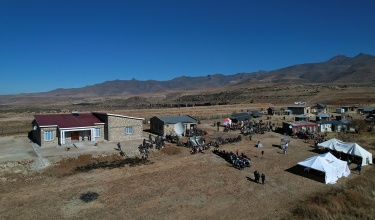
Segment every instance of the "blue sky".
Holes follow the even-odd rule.
[[[41,92],[61,88],[75,88],[118,79],[127,80],[134,78],[140,80],[168,80],[181,76],[202,76],[218,73],[227,75],[242,72],[268,71],[296,64],[326,61],[336,55],[356,56],[359,52],[375,55],[375,1],[321,0],[271,0],[267,1],[235,0],[132,0],[113,1],[81,0],[32,0],[1,0],[0,5],[0,94],[11,94]]]

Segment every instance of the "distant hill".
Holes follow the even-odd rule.
[[[268,72],[263,74],[257,78],[258,80],[277,83],[278,82],[291,82],[314,83],[356,83],[367,84],[372,83],[375,78],[375,56],[364,54],[362,53],[352,58],[341,55],[332,58],[325,62],[317,63],[300,64]],[[357,79],[354,81],[351,79]],[[368,74],[366,78],[366,74]]]
[[[95,95],[100,96],[137,95],[151,93],[165,92],[177,90],[192,90],[206,88],[223,87],[233,85],[260,83],[277,83],[281,82],[300,83],[341,83],[350,84],[354,83],[363,84],[371,84],[375,83],[375,56],[362,53],[354,57],[349,57],[342,55],[336,56],[324,62],[316,63],[299,64],[271,71],[262,71],[250,73],[239,73],[232,75],[213,74],[211,75],[196,77],[183,76],[167,81],[157,81],[155,80],[141,81],[135,79],[129,80],[118,80],[108,81],[101,83],[80,88],[70,89],[58,89],[46,93],[50,95],[89,96]]]
[[[193,77],[183,76],[167,81],[158,81],[154,80],[140,81],[135,79],[129,80],[121,80],[107,81],[102,83],[84,87],[83,88],[67,89],[58,89],[46,93],[53,95],[83,95],[87,96],[94,95],[106,96],[117,95],[136,95],[149,93],[166,92],[174,90],[185,89],[185,90],[189,89],[193,90],[197,89],[214,87],[225,86],[237,83],[243,80],[256,77],[256,73],[240,73],[226,76],[221,74],[216,74],[198,77]]]
[[[57,100],[69,97],[69,99],[83,97],[118,96],[138,96],[146,94],[169,93],[173,91],[187,91],[218,88],[227,88],[229,90],[238,86],[247,86],[259,85],[263,83],[329,83],[352,84],[375,84],[375,56],[362,53],[354,57],[349,57],[342,55],[336,56],[324,62],[316,63],[299,64],[271,71],[263,71],[248,73],[239,73],[231,75],[215,74],[205,76],[193,77],[185,76],[179,77],[166,81],[160,81],[154,80],[140,81],[135,79],[129,80],[118,80],[108,81],[93,85],[89,85],[82,88],[64,89],[58,89],[42,93],[25,94],[6,96],[0,96],[0,103],[15,102],[20,102],[21,98],[30,101],[39,97],[51,98],[53,97]]]

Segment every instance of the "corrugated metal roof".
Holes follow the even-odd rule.
[[[296,127],[301,126],[318,126],[318,124],[310,122],[302,121],[295,121],[293,122],[287,122],[287,124],[289,124],[293,126],[293,127],[296,126]]]
[[[306,108],[308,106],[289,106],[286,108]]]
[[[38,115],[34,115],[34,117],[39,126],[56,126],[60,128],[82,127],[96,126],[95,125],[97,124],[102,123],[104,123],[92,114],[90,113],[80,113],[76,115],[70,114],[52,114]]]
[[[319,124],[329,124],[340,125],[344,125],[344,123],[340,121],[336,120],[330,120],[332,121],[328,121],[316,122]]]
[[[185,115],[187,116],[159,116],[158,118],[164,122],[166,124],[175,124],[179,122],[184,123],[197,123],[197,120],[191,117],[191,116]]]
[[[317,117],[323,117],[327,118],[328,117],[329,119],[330,115],[326,113],[320,113],[315,116]]]
[[[366,107],[362,109],[364,110],[362,111],[369,112],[374,111],[375,109],[374,107]]]
[[[309,115],[301,114],[294,117],[299,118],[309,118],[310,116]]]

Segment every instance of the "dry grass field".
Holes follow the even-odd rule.
[[[222,145],[220,149],[247,154],[252,159],[252,166],[238,171],[223,159],[209,151],[191,156],[188,148],[178,147],[174,144],[169,144],[161,151],[152,151],[148,161],[130,157],[123,159],[109,153],[104,156],[83,154],[59,160],[49,167],[41,171],[32,171],[22,172],[22,168],[27,169],[30,161],[18,162],[15,169],[7,169],[2,165],[0,194],[1,198],[0,215],[1,219],[214,219],[372,219],[375,211],[372,205],[375,199],[375,172],[373,166],[365,166],[361,176],[354,170],[349,177],[339,179],[335,185],[324,185],[322,176],[313,173],[307,174],[303,172],[301,167],[296,166],[297,162],[318,154],[309,144],[297,139],[292,140],[287,155],[283,155],[278,147],[282,135],[270,131],[263,134],[255,134],[251,141],[246,137],[239,142]],[[208,131],[207,141],[222,137],[235,137],[240,134],[235,131],[227,132],[217,131],[213,126],[213,120],[203,120],[200,128]],[[356,140],[367,148],[372,147],[367,142],[372,140],[372,133],[346,134],[344,138]],[[267,176],[265,185],[253,182],[253,173],[256,169]],[[232,111],[238,111],[249,106],[226,107]],[[263,142],[263,148],[253,147],[258,140]],[[343,134],[331,134],[340,139]],[[85,198],[94,199],[90,203]],[[266,153],[261,157],[262,150]],[[354,164],[350,168],[355,169]],[[374,149],[369,149],[374,153]]]
[[[190,115],[201,119],[200,129],[208,131],[207,141],[223,137],[237,137],[240,132],[218,132],[213,126],[213,122],[224,118],[235,112],[241,112],[253,109],[263,111],[272,105],[278,109],[291,105],[296,101],[307,101],[309,106],[321,101],[329,105],[331,109],[343,105],[371,106],[374,102],[374,87],[357,87],[308,85],[281,85],[269,85],[228,91],[225,96],[234,102],[227,105],[199,106],[175,108],[130,108],[119,105],[104,103],[110,98],[103,98],[100,105],[88,104],[92,98],[79,100],[86,105],[74,105],[79,101],[44,102],[39,98],[29,99],[31,103],[1,106],[0,111],[0,155],[14,155],[3,160],[0,164],[0,219],[7,219],[373,219],[375,212],[373,205],[375,198],[375,171],[373,166],[364,166],[361,175],[354,171],[355,166],[351,165],[352,172],[349,177],[339,179],[335,185],[324,185],[322,176],[314,173],[306,174],[301,167],[296,166],[297,162],[320,153],[308,144],[295,138],[291,141],[287,155],[283,155],[278,146],[283,135],[272,132],[254,135],[251,141],[246,136],[239,142],[222,145],[220,149],[247,154],[252,159],[252,166],[238,171],[223,159],[209,151],[202,154],[191,155],[188,148],[178,147],[174,144],[169,144],[160,151],[152,151],[148,161],[133,157],[119,158],[113,151],[90,153],[79,152],[61,157],[48,153],[48,157],[54,163],[45,169],[38,171],[33,171],[29,168],[35,158],[27,136],[34,114],[68,112],[73,109],[81,112],[100,111],[145,118],[146,122],[151,117],[161,115]],[[356,142],[374,154],[375,150],[374,132],[363,132],[359,134],[329,134],[329,137],[335,137],[342,140]],[[266,174],[266,181],[264,185],[253,182],[255,169]],[[199,97],[203,98],[223,93],[223,89],[201,92]],[[271,120],[278,126],[283,122],[282,117],[273,116]],[[185,98],[188,103],[198,96],[191,91]],[[264,147],[259,149],[253,146],[259,140],[263,142]],[[292,116],[286,116],[286,121],[292,120]],[[363,116],[353,115],[361,120]],[[121,97],[111,97],[113,101]],[[143,128],[149,128],[147,122]],[[261,157],[262,150],[266,153]],[[265,116],[261,120],[267,120]]]

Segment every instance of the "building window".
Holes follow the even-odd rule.
[[[94,133],[94,137],[101,137],[101,129],[99,128],[95,128]]]
[[[54,139],[54,135],[53,131],[44,131],[44,141],[52,141]]]
[[[133,127],[129,126],[125,128],[125,133],[128,134],[133,134]]]

